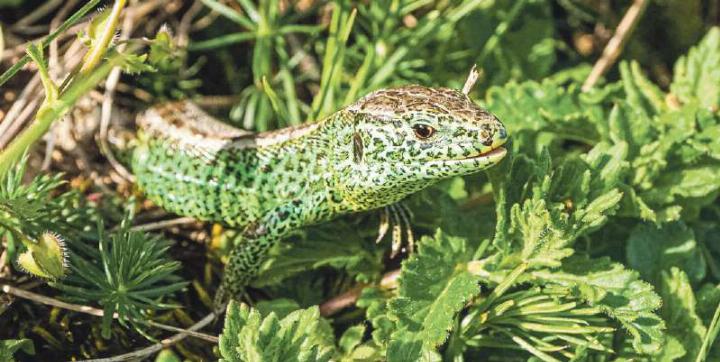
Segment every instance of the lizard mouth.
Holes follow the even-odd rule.
[[[469,160],[481,158],[495,158],[499,159],[504,157],[506,155],[507,151],[504,147],[499,146],[497,147],[492,149],[486,152],[478,154],[479,155],[470,156],[459,160]]]
[[[433,163],[445,165],[472,165],[475,167],[485,165],[492,165],[497,163],[507,155],[507,151],[503,146],[498,146],[490,150],[482,153],[459,159],[451,159],[432,162]]]
[[[451,161],[466,161],[479,160],[483,161],[496,162],[504,158],[508,151],[502,146],[497,147],[492,149],[486,152],[464,158],[463,159],[453,160]]]

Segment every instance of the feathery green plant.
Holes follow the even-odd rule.
[[[122,326],[129,324],[144,334],[143,323],[155,310],[178,307],[174,305],[161,302],[161,298],[184,288],[188,284],[173,273],[180,268],[179,262],[170,260],[166,254],[171,243],[158,237],[147,236],[141,232],[130,230],[130,218],[125,218],[117,230],[106,232],[101,222],[98,228],[99,241],[98,249],[88,249],[71,254],[69,262],[72,272],[68,277],[52,285],[64,292],[69,299],[82,302],[99,303],[103,308],[102,334],[106,338],[110,338],[111,322],[115,315]]]

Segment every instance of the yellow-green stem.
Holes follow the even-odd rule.
[[[31,125],[11,142],[6,149],[0,153],[0,179],[9,171],[27,150],[34,143],[47,132],[53,121],[60,119],[68,112],[79,98],[97,85],[110,71],[115,66],[119,65],[122,60],[121,55],[116,55],[107,62],[103,63],[100,67],[86,76],[71,83],[67,90],[55,101],[43,104],[38,111],[35,119]]]
[[[80,74],[87,74],[101,62],[115,34],[120,15],[126,3],[126,0],[116,0],[113,5],[110,15],[105,23],[100,36],[91,46],[86,56],[83,65],[80,70]]]

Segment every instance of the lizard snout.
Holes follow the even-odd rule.
[[[496,124],[496,129],[492,137],[492,143],[491,147],[496,148],[501,146],[506,143],[508,139],[508,135],[507,131],[505,127],[499,119],[495,118]]]

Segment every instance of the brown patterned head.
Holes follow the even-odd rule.
[[[460,91],[446,88],[431,88],[415,85],[375,91],[345,109],[353,120],[354,133],[352,139],[352,161],[348,165],[354,178],[353,187],[357,192],[368,193],[393,191],[399,195],[413,192],[434,182],[450,176],[467,174],[487,168],[499,162],[505,156],[505,149],[501,147],[507,140],[507,132],[502,123],[492,114],[478,106]],[[367,199],[378,198],[375,194]]]

